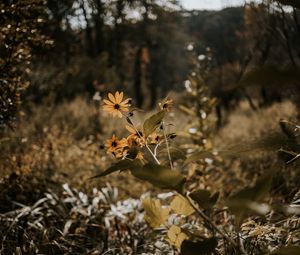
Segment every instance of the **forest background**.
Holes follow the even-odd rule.
[[[1,233],[7,233],[0,240],[2,254],[34,254],[32,251],[61,252],[72,249],[74,255],[102,250],[103,254],[113,246],[113,241],[102,242],[112,234],[100,229],[101,242],[95,237],[90,246],[81,247],[81,231],[91,239],[90,226],[103,221],[89,214],[91,225],[79,215],[83,214],[81,208],[75,214],[69,207],[61,214],[47,218],[52,197],[56,205],[65,201],[58,196],[68,194],[86,209],[88,202],[83,203],[82,192],[91,200],[97,196],[94,187],[114,197],[116,186],[119,190],[119,199],[135,199],[148,190],[157,194],[158,190],[125,174],[93,180],[88,179],[104,170],[114,159],[104,151],[105,140],[114,133],[124,134],[118,128],[121,124],[101,111],[102,101],[109,92],[122,91],[132,99],[132,103],[140,112],[153,110],[164,97],[173,98],[176,105],[173,118],[179,141],[188,137],[189,141],[181,142],[182,147],[189,155],[190,142],[202,149],[220,149],[233,144],[235,155],[223,160],[203,181],[203,169],[185,169],[191,176],[195,174],[198,184],[213,187],[212,177],[222,167],[222,183],[215,184],[224,187],[224,196],[232,193],[250,183],[264,172],[278,159],[295,164],[290,169],[282,168],[274,183],[272,198],[280,197],[282,203],[291,203],[299,192],[297,164],[293,159],[299,156],[299,136],[293,133],[299,131],[300,87],[300,5],[298,1],[283,0],[246,2],[243,6],[231,7],[220,10],[185,10],[177,0],[46,0],[3,0],[0,5],[0,131],[0,209]],[[45,193],[49,200],[42,202],[45,212],[40,221],[33,220],[26,210],[45,197]],[[293,147],[286,147],[273,137],[265,137],[275,130],[282,133],[293,141]],[[192,87],[196,72],[201,74],[201,88],[193,95]],[[117,246],[137,251],[136,243],[125,244],[118,236],[120,242]],[[119,224],[133,230],[142,227],[135,222],[126,224],[116,222],[115,227]],[[57,224],[59,231],[52,232],[51,224]],[[195,132],[195,122],[199,118],[200,127]],[[146,236],[132,233],[132,239]],[[105,203],[117,203],[117,197]],[[206,98],[208,103],[198,102],[201,98]],[[59,230],[65,238],[61,243]],[[254,138],[264,142],[252,143]],[[46,228],[47,238],[41,234]],[[76,245],[70,245],[69,240],[75,241]],[[193,114],[189,109],[199,110]],[[257,149],[250,153],[249,147]],[[242,161],[239,152],[244,152]]]

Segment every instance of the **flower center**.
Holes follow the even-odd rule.
[[[112,147],[117,147],[117,142],[115,141],[114,140],[111,144]]]
[[[119,108],[120,110],[120,105],[119,104],[115,104],[114,107],[114,109],[118,110]]]

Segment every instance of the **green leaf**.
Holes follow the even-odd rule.
[[[130,169],[132,174],[139,179],[147,181],[156,186],[160,188],[178,190],[176,191],[181,192],[183,188],[183,185],[185,181],[185,177],[182,175],[177,171],[173,170],[166,166],[159,165],[151,163],[149,163],[141,167],[139,167]]]
[[[173,147],[169,147],[169,151],[173,162],[174,161],[181,159],[185,160],[186,158],[185,153],[181,150],[177,148]],[[164,149],[160,150],[158,154],[164,156],[168,157],[168,152],[166,148],[162,148]]]
[[[216,248],[218,243],[216,238],[210,238],[203,241],[199,241],[195,242],[189,240],[185,240],[182,242],[181,249],[181,254],[184,255],[208,255],[214,252]]]
[[[217,201],[219,194],[218,192],[213,195],[208,191],[206,190],[200,189],[190,193],[189,196],[201,207],[205,209],[209,209],[213,207]]]
[[[236,223],[239,228],[242,222],[246,216],[250,211],[254,211],[259,212],[260,203],[268,194],[271,187],[272,182],[272,178],[273,174],[270,170],[269,172],[259,179],[253,187],[248,187],[242,190],[228,199],[227,204],[235,216],[236,218]]]
[[[108,168],[106,170],[99,174],[95,176],[91,177],[92,178],[96,178],[103,177],[117,171],[123,171],[132,169],[137,167],[141,167],[142,165],[142,163],[138,160],[122,160],[120,161],[119,161],[115,164]]]
[[[198,160],[208,158],[214,158],[214,154],[210,151],[198,151],[200,152],[196,152],[192,154],[185,160],[184,165],[185,165]]]
[[[300,253],[300,246],[286,246],[288,247],[283,247],[276,250],[271,253],[271,255],[299,255]]]
[[[160,126],[161,122],[163,119],[165,115],[165,110],[163,110],[151,116],[147,119],[145,121],[143,125],[144,133],[147,138],[150,134],[151,134]]]
[[[149,223],[151,227],[155,228],[159,227],[163,224],[164,224],[167,219],[168,219],[170,210],[169,208],[163,208],[161,205],[161,204],[160,200],[156,199],[152,199],[148,197],[142,200],[142,204],[144,209],[145,209],[145,220]]]
[[[129,150],[126,156],[127,158],[131,159],[135,159],[139,151],[137,146],[132,146]]]

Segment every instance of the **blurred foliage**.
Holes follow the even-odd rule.
[[[0,53],[0,64],[1,68],[0,87],[0,124],[2,128],[5,125],[12,126],[18,111],[18,106],[20,103],[20,96],[29,85],[29,76],[31,72],[30,66],[33,52],[33,48],[47,45],[52,43],[43,33],[43,29],[47,18],[44,1],[38,0],[30,0],[26,1],[5,1],[0,4],[1,17],[0,18]]]
[[[188,11],[181,8],[178,1],[141,0],[84,0],[10,1],[1,2],[1,53],[0,126],[14,126],[14,129],[1,129],[0,138],[0,234],[0,254],[101,254],[230,254],[296,254],[299,250],[299,162],[300,157],[299,128],[299,99],[300,31],[299,10],[293,1],[267,1],[247,3],[242,7],[233,7],[218,11]],[[124,93],[108,94],[107,100],[102,97],[112,90],[125,90],[131,98],[124,98]],[[146,112],[142,109],[153,109],[158,99],[168,94],[157,110]],[[19,108],[21,93],[24,101],[23,107]],[[121,118],[112,119],[110,113]],[[141,199],[123,199],[127,196]],[[105,112],[99,111],[104,103]],[[159,193],[162,188],[168,193]],[[174,110],[174,102],[179,106]]]
[[[191,11],[183,10],[177,1],[143,1],[121,0],[112,1],[92,0],[67,0],[59,1],[49,0],[44,2],[40,1],[5,1],[2,8],[4,12],[2,16],[3,51],[3,75],[20,78],[3,79],[3,118],[8,118],[8,109],[17,111],[15,102],[19,101],[19,95],[30,82],[34,85],[27,91],[28,101],[43,102],[55,102],[73,98],[80,94],[87,93],[92,96],[96,91],[104,93],[109,90],[121,88],[129,93],[137,103],[138,107],[153,107],[159,97],[163,97],[171,89],[182,90],[182,85],[191,67],[184,47],[193,46],[196,57],[203,58],[201,65],[209,64],[205,77],[201,74],[204,83],[210,88],[212,96],[218,99],[217,105],[219,126],[224,123],[223,113],[235,107],[240,100],[246,98],[253,109],[288,97],[294,97],[295,102],[299,101],[294,92],[300,95],[298,81],[291,78],[280,85],[270,79],[266,85],[260,76],[253,86],[246,86],[244,80],[245,75],[253,73],[256,69],[271,67],[277,70],[297,69],[299,65],[300,39],[299,10],[295,9],[291,12],[286,11],[280,3],[267,1],[259,3],[248,3],[243,7],[233,7],[218,11]],[[283,95],[279,93],[281,86],[289,86],[289,90]],[[45,49],[45,45],[54,41],[50,51]],[[30,64],[29,56],[33,61],[31,66],[24,66]],[[256,98],[260,103],[254,104]],[[137,12],[138,16],[130,15]],[[268,72],[267,77],[273,76]],[[240,86],[241,80],[244,86]]]

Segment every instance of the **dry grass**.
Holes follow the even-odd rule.
[[[267,108],[262,108],[255,111],[252,110],[247,102],[243,101],[228,117],[226,126],[221,129],[218,136],[216,138],[216,144],[229,144],[233,142],[240,142],[243,140],[247,140],[257,138],[270,132],[275,130],[279,130],[279,126],[278,124],[281,119],[291,119],[295,118],[296,114],[296,109],[295,105],[291,101],[287,101],[280,103],[275,103],[271,106]]]
[[[32,112],[25,115],[14,131],[8,131],[2,134],[1,151],[0,213],[2,213],[4,225],[1,231],[11,230],[4,243],[14,251],[22,248],[11,246],[8,242],[14,240],[13,234],[23,227],[34,236],[34,247],[28,247],[30,240],[23,241],[24,250],[51,249],[80,251],[84,238],[92,242],[91,246],[84,246],[85,252],[114,249],[119,249],[120,245],[111,240],[107,248],[102,241],[91,239],[89,229],[98,224],[101,229],[97,229],[99,235],[114,236],[116,232],[108,234],[103,219],[112,213],[110,206],[115,206],[117,201],[102,204],[101,215],[97,210],[88,217],[80,215],[83,211],[89,211],[89,206],[94,206],[93,201],[96,197],[92,188],[105,189],[107,183],[119,189],[119,200],[127,198],[139,198],[141,194],[151,190],[154,194],[158,191],[148,184],[137,180],[128,173],[114,174],[104,178],[92,180],[88,179],[103,170],[115,160],[102,149],[103,142],[114,133],[124,136],[126,120],[120,119],[113,119],[103,113],[100,113],[97,105],[83,98],[76,98],[76,100],[51,107],[44,106],[32,107]],[[278,158],[276,148],[270,151],[256,150],[248,150],[245,154],[238,153],[218,162],[204,167],[195,164],[187,171],[198,176],[196,186],[214,191],[220,191],[222,199],[246,186],[253,184],[262,173],[274,166]],[[291,119],[297,114],[294,105],[289,102],[278,103],[255,112],[250,109],[247,103],[242,102],[238,108],[228,116],[228,123],[214,135],[214,147],[221,150],[234,144],[243,149],[247,143],[264,138],[274,131],[280,131],[278,123],[280,119]],[[242,233],[248,241],[259,240],[262,246],[267,247],[271,242],[262,239],[266,229],[274,228],[273,232],[266,233],[275,246],[284,245],[289,233],[289,222],[299,224],[299,217],[289,217],[282,215],[271,216],[266,224],[258,218],[249,218],[248,225],[242,229]],[[273,203],[287,204],[291,202],[299,188],[299,173],[292,167],[285,167],[275,175],[272,196]],[[167,121],[174,124],[168,129],[179,134],[175,146],[192,144],[183,134],[196,124],[196,119],[176,110]],[[140,222],[128,215],[128,220],[115,223],[116,216],[113,223],[120,224],[122,235],[126,236],[128,230],[137,235]],[[72,205],[65,201],[66,190],[61,187],[64,182],[79,190],[74,193],[76,198]],[[52,230],[47,226],[48,216],[53,220],[53,224],[57,226],[55,235],[45,241],[37,238],[45,230],[49,234]],[[136,112],[134,119],[136,124],[146,117],[144,112]],[[70,219],[74,225],[67,234],[61,234]],[[48,209],[55,214],[40,213],[34,214],[36,207],[46,213]],[[138,249],[136,244],[126,244],[124,249]],[[58,196],[57,201],[53,204],[47,194],[53,197]],[[24,227],[21,220],[27,220],[32,225]],[[37,218],[42,225],[36,225],[43,228],[34,230]],[[20,222],[10,223],[11,214]],[[263,230],[256,236],[248,236],[259,229]],[[66,207],[61,215],[56,210],[60,207]],[[89,197],[87,203],[82,202],[81,196]],[[137,210],[136,218],[142,219],[142,214]],[[298,240],[298,232],[293,230],[295,240]],[[77,215],[72,214],[75,209],[80,211]],[[79,219],[79,225],[74,224]],[[228,228],[234,226],[228,223]],[[136,240],[143,238],[135,236]],[[129,199],[129,203],[135,203]]]
[[[118,186],[122,194],[137,197],[145,191],[147,186],[137,183],[133,178],[125,173],[121,175],[117,175],[99,180],[90,180],[89,178],[104,170],[113,159],[102,148],[103,142],[115,132],[119,133],[119,127],[126,124],[121,120],[112,119],[108,116],[99,114],[98,107],[82,98],[77,98],[73,101],[64,103],[54,107],[48,107],[44,106],[34,107],[32,112],[22,118],[16,129],[5,133],[1,143],[1,182],[4,183],[12,174],[16,174],[20,176],[25,175],[41,178],[48,178],[52,181],[62,183],[68,182],[72,186],[90,192],[93,186],[101,187],[108,181],[113,185]],[[129,185],[133,189],[128,189]]]

